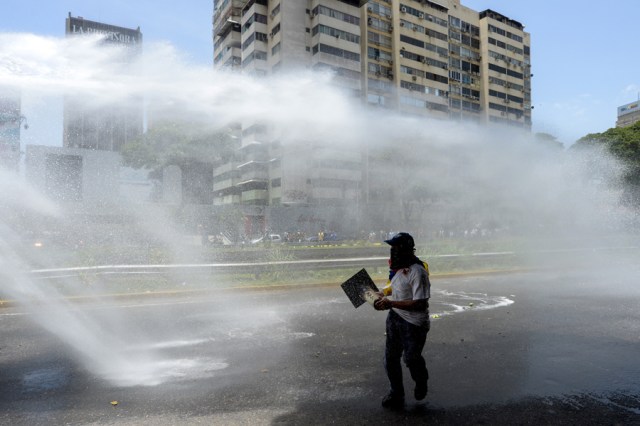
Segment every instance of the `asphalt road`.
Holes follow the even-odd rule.
[[[226,291],[216,294],[195,293],[88,302],[74,305],[0,307],[0,423],[10,425],[95,424],[165,425],[188,424],[243,425],[282,424],[300,425],[331,424],[640,424],[640,288],[637,268],[618,266],[614,272],[602,268],[433,279],[431,311],[434,317],[424,354],[430,371],[430,391],[425,404],[408,399],[404,411],[385,411],[379,404],[388,387],[382,364],[385,313],[377,312],[367,305],[354,309],[338,286],[288,289]],[[410,396],[412,388],[407,373],[405,380]]]

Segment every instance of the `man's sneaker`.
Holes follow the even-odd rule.
[[[419,401],[424,399],[426,396],[428,392],[428,387],[426,383],[423,385],[416,385],[415,389],[414,390],[414,395],[415,399]]]
[[[395,395],[394,395],[390,393],[389,394],[385,396],[382,400],[382,406],[386,408],[395,409],[399,409],[404,407],[404,397]]]

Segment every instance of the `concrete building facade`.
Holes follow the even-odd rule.
[[[152,203],[153,182],[147,177],[149,170],[138,170],[123,166],[120,153],[102,150],[58,147],[38,145],[26,145],[25,176],[29,183],[46,195],[54,202],[66,207],[75,214],[87,214],[104,216],[121,214],[124,208],[139,204]],[[175,198],[180,195],[170,194],[166,198]],[[168,205],[170,200],[162,199]]]
[[[626,127],[640,121],[640,100],[633,102],[618,107],[617,112],[617,116],[616,127]]]
[[[113,211],[120,201],[119,186],[119,179],[121,159],[118,153],[84,149],[32,145],[28,145],[26,151],[26,166],[25,171],[27,180],[33,185],[47,195],[55,202],[74,206],[74,211],[87,212],[98,212],[105,209]]]

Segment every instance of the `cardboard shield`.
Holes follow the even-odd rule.
[[[375,299],[373,292],[377,292],[379,291],[375,284],[365,269],[364,268],[340,285],[355,308],[357,308],[365,302],[372,304]]]

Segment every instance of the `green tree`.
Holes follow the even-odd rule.
[[[211,130],[199,124],[186,122],[164,121],[156,124],[139,138],[123,146],[122,154],[125,165],[136,168],[144,167],[157,172],[170,165],[177,165],[183,169],[190,166],[203,163],[212,165],[229,160],[234,152],[235,141],[228,132]]]
[[[558,141],[557,137],[548,133],[539,132],[534,135],[534,140],[538,143],[542,144],[553,149],[563,149],[564,145],[559,141]]]
[[[575,150],[579,150],[590,147],[600,147],[604,148],[614,156],[623,162],[627,167],[624,177],[625,185],[625,193],[627,200],[640,205],[640,121],[634,124],[626,127],[611,128],[601,133],[595,133],[584,136],[577,141],[571,148]]]

